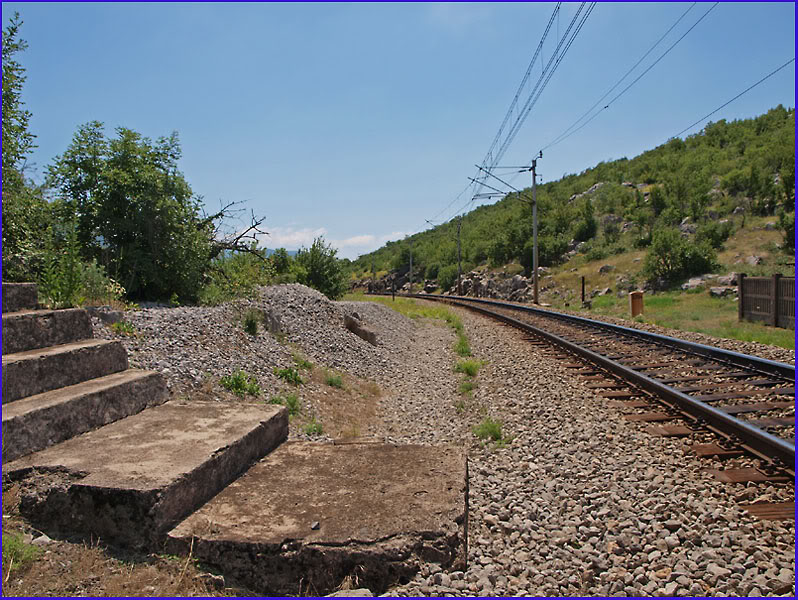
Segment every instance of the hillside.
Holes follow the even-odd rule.
[[[538,186],[539,265],[553,269],[552,275],[571,272],[573,280],[608,262],[632,285],[649,280],[661,288],[676,287],[694,273],[740,271],[740,263],[755,255],[744,268],[749,274],[794,273],[794,111],[780,105],[757,118],[709,124],[699,133],[683,139],[675,138],[636,157],[603,162],[590,169]],[[482,206],[462,216],[462,272],[494,270],[529,275],[532,251],[532,208],[513,192],[495,204]],[[457,221],[453,220],[360,257],[350,265],[353,282],[371,276],[373,266],[379,278],[392,271],[402,276],[408,269],[410,242],[413,249],[414,281],[429,280],[428,290],[449,291],[457,278]],[[684,239],[684,264],[677,270],[663,271],[652,256],[678,239]],[[558,304],[557,296],[547,300]],[[560,304],[567,302],[561,294]]]

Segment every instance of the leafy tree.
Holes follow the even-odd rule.
[[[586,198],[583,202],[580,211],[580,219],[577,223],[574,230],[573,237],[576,241],[587,241],[596,235],[597,229],[597,223],[594,214],[594,210],[590,199]]]
[[[318,290],[333,300],[342,297],[346,290],[346,284],[343,271],[340,262],[336,257],[337,251],[331,245],[325,244],[323,237],[317,237],[309,249],[301,248],[296,255],[295,262],[299,268],[296,281]]]
[[[67,208],[76,217],[84,258],[95,258],[104,263],[134,298],[170,298],[176,295],[182,302],[196,299],[211,259],[219,252],[213,250],[214,222],[201,214],[199,199],[193,196],[189,185],[176,166],[181,154],[177,133],[153,142],[134,131],[123,127],[117,128],[115,139],[105,140],[102,123],[94,121],[79,128],[66,152],[55,159],[48,172],[50,182]]]
[[[682,236],[678,230],[671,228],[661,228],[654,231],[652,242],[645,259],[643,273],[652,281],[660,279],[670,283],[694,275],[712,271],[717,265],[715,252],[707,242],[695,243]]]
[[[24,173],[25,161],[34,146],[35,137],[29,130],[30,112],[25,109],[22,99],[22,90],[26,77],[24,68],[17,60],[17,54],[28,48],[26,42],[18,37],[22,23],[19,14],[15,13],[9,25],[2,33],[2,253],[3,279],[13,281],[36,279],[43,269],[45,248],[45,232],[52,223],[50,207],[43,198],[43,190],[25,181]]]
[[[23,186],[22,163],[35,146],[34,141],[35,136],[28,129],[31,113],[25,109],[21,96],[23,85],[26,79],[24,67],[16,60],[16,54],[27,49],[27,43],[19,37],[19,31],[22,24],[19,14],[15,13],[8,26],[2,33],[2,184],[4,200],[7,193],[18,194]]]
[[[284,248],[279,248],[272,253],[271,260],[277,274],[283,275],[289,271],[291,264],[291,258],[286,249]]]
[[[779,214],[779,228],[783,231],[784,248],[792,254],[794,254],[795,248],[795,216],[794,212],[788,214],[782,210]]]

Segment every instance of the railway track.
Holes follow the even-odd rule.
[[[795,366],[648,332],[552,311],[491,300],[450,296],[412,295],[417,298],[440,301],[474,310],[525,332],[530,343],[550,348],[589,387],[621,408],[635,411],[624,418],[649,423],[649,431],[654,435],[691,438],[707,443],[692,443],[691,450],[700,456],[724,459],[754,455],[753,467],[712,470],[713,474],[722,481],[740,483],[750,482],[781,483],[794,482],[795,390]],[[794,518],[794,503],[744,505],[751,513],[762,518]]]

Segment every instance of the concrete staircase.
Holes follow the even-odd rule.
[[[94,339],[88,313],[82,309],[42,310],[38,307],[36,285],[2,283],[2,434],[3,486],[18,485],[22,494],[21,512],[38,528],[59,536],[93,536],[122,545],[151,548],[165,539],[166,532],[182,518],[190,514],[287,437],[287,411],[278,406],[231,406],[203,403],[168,403],[165,381],[160,373],[129,368],[127,354],[121,343]]]
[[[34,527],[52,536],[85,539],[90,536],[118,546],[193,555],[261,594],[327,594],[351,577],[380,593],[396,582],[411,578],[422,562],[435,562],[445,569],[466,569],[468,526],[468,462],[461,449],[425,446],[397,446],[361,441],[331,444],[288,443],[288,409],[272,404],[235,404],[166,400],[166,386],[161,374],[128,368],[127,354],[120,343],[92,339],[91,322],[83,309],[39,310],[34,284],[3,284],[2,391],[3,489],[17,485],[21,498],[20,511]]]

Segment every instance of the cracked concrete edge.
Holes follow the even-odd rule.
[[[20,511],[34,526],[52,537],[96,537],[128,547],[157,549],[164,545],[168,530],[207,501],[246,470],[253,463],[276,447],[288,436],[288,412],[284,409],[238,440],[218,450],[206,461],[167,486],[159,489],[140,490],[85,485],[80,482],[87,474],[61,467],[26,467],[3,473],[3,489],[14,484],[19,485],[21,498]]]

